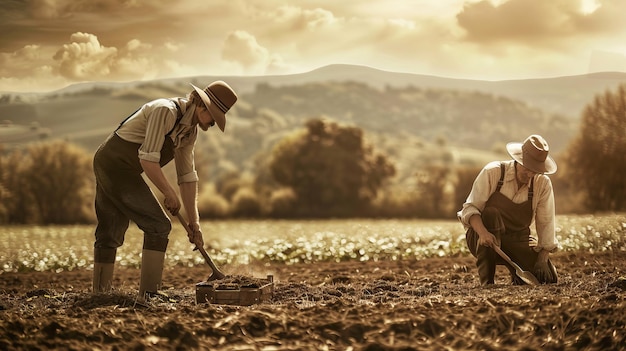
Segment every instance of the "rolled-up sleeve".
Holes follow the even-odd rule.
[[[499,176],[492,170],[497,168],[499,174],[499,163],[490,163],[482,169],[474,181],[472,188],[461,210],[456,213],[460,221],[466,229],[470,227],[469,220],[472,216],[476,214],[480,215],[484,209],[485,205],[495,188],[494,179]]]
[[[189,182],[197,182],[199,178],[195,169],[194,156],[194,150],[195,144],[183,146],[175,150],[175,160],[178,184]]]
[[[145,113],[150,113],[147,119],[146,126],[145,138],[143,143],[139,149],[138,156],[141,159],[153,162],[160,162],[161,150],[163,146],[166,134],[174,125],[176,117],[168,107],[160,107]]]
[[[539,190],[536,203],[535,226],[537,233],[537,245],[534,250],[538,251],[545,250],[551,252],[558,250],[559,244],[555,234],[555,204],[552,184],[550,178],[546,176],[540,176],[538,183]]]

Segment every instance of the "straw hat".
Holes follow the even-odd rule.
[[[511,157],[526,168],[536,173],[551,174],[555,173],[557,169],[556,162],[548,155],[549,147],[545,139],[539,135],[530,135],[523,143],[511,142],[506,145],[507,150]]]
[[[233,89],[226,83],[222,81],[216,81],[208,85],[204,90],[203,90],[192,84],[191,84],[194,89],[200,96],[211,115],[222,132],[224,132],[226,120],[225,115],[237,100],[237,96]]]

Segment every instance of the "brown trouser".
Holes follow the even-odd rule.
[[[530,233],[530,229],[512,233],[508,232],[500,212],[496,207],[486,207],[481,214],[482,220],[487,230],[496,236],[501,245],[502,250],[516,263],[524,270],[533,272],[538,255],[531,246]],[[514,268],[509,265],[492,249],[478,244],[479,237],[473,228],[469,228],[466,233],[466,241],[469,249],[473,256],[477,258],[477,266],[481,284],[493,284],[494,280],[496,265],[504,265],[509,269],[514,283],[520,284],[521,280],[516,277]],[[556,269],[550,260],[548,263],[553,276],[551,280],[541,283],[556,283],[557,279]]]
[[[95,232],[94,255],[94,261],[104,263],[114,263],[115,259],[116,249],[122,245],[131,220],[144,232],[144,249],[165,252],[171,227],[171,222],[141,174],[143,171],[138,160],[138,144],[125,141],[113,133],[96,152],[93,165],[97,183],[96,188],[95,206],[98,222]],[[167,159],[162,158],[162,162],[167,163],[172,158]]]

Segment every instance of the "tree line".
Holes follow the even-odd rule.
[[[382,152],[369,141],[361,128],[322,118],[314,118],[276,142],[266,157],[258,159],[254,173],[234,171],[222,173],[210,182],[201,180],[198,202],[201,218],[317,218],[340,217],[429,218],[453,218],[469,192],[480,167],[454,164],[454,160],[443,158],[438,162],[421,165],[415,169],[412,190],[403,192],[388,185],[397,172],[393,157]],[[93,208],[94,181],[90,154],[76,145],[65,141],[33,143],[22,149],[0,151],[0,223],[27,223],[44,224],[95,223]],[[616,90],[599,95],[584,109],[579,132],[567,148],[559,164],[560,170],[553,178],[558,208],[573,212],[624,211],[626,190],[624,177],[626,141],[621,135],[626,127],[626,84]]]

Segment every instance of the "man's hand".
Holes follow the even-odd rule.
[[[483,246],[490,247],[499,246],[499,242],[495,235],[488,231],[484,224],[480,215],[479,214],[475,214],[470,217],[469,222],[471,226],[478,235],[478,246]]]
[[[535,275],[539,281],[543,283],[552,281],[552,273],[550,269],[548,264],[545,262],[537,261],[535,265],[533,270]]]
[[[533,268],[533,272],[540,282],[544,283],[547,282],[552,282],[554,278],[548,264],[549,252],[545,250],[541,250],[538,255],[537,260]]]
[[[480,245],[488,247],[499,246],[496,236],[489,232],[484,233],[486,234],[479,234],[478,245]]]
[[[165,208],[173,215],[177,215],[181,208],[181,204],[177,196],[174,192],[173,196],[165,196],[164,203]]]
[[[203,234],[201,230],[200,225],[198,222],[193,222],[189,224],[189,228],[191,229],[191,234],[188,234],[188,238],[190,243],[194,244],[199,247],[204,247]]]
[[[165,196],[164,203],[165,208],[173,215],[177,215],[181,207],[181,204],[176,193],[167,180],[163,172],[159,163],[140,159],[140,163],[145,174],[150,180],[161,192]]]

